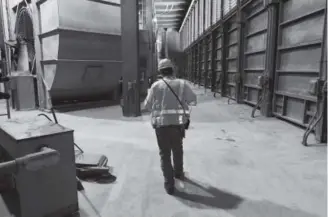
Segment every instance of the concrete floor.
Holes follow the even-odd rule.
[[[185,169],[190,180],[184,183],[177,182],[178,193],[174,197],[166,194],[163,187],[163,181],[155,135],[150,125],[148,116],[128,119],[122,117],[120,107],[100,108],[62,114],[58,114],[58,118],[61,124],[75,130],[75,142],[81,146],[86,152],[105,154],[109,159],[109,165],[114,167],[114,174],[118,178],[115,184],[104,184],[84,183],[86,194],[102,217],[219,217],[327,217],[327,152],[325,144],[317,144],[306,148],[301,145],[303,130],[274,118],[270,119],[259,117],[255,119],[250,118],[251,108],[247,106],[234,104],[228,105],[225,98],[214,99],[210,94],[204,94],[204,90],[195,89],[199,96],[199,103],[197,107],[193,108],[191,128],[187,133],[187,137],[184,142],[185,158]],[[83,195],[79,193],[81,213],[81,217],[98,217]],[[14,117],[36,115],[34,111],[14,113]],[[310,137],[310,145],[315,140]]]

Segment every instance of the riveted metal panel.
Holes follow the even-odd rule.
[[[256,0],[247,5],[243,10],[243,15],[245,19],[244,36],[244,46],[243,67],[243,98],[244,102],[254,105],[256,105],[261,93],[262,88],[258,83],[258,77],[264,74],[265,66],[265,60],[267,39],[268,17],[268,13],[263,4],[263,0]]]
[[[326,0],[289,0],[281,2],[280,9],[279,28],[275,85],[273,109],[275,115],[279,117],[304,126],[308,124],[314,113],[317,101],[317,96],[313,96],[308,93],[308,88],[311,80],[319,78],[320,66],[320,61],[322,53],[321,47],[323,40],[324,12],[326,5]]]
[[[226,40],[224,42],[225,50],[225,54],[226,58],[224,59],[225,63],[225,95],[233,99],[236,99],[236,83],[234,77],[236,76],[237,72],[238,50],[238,27],[236,21],[236,15],[234,15],[224,24],[225,26],[225,32],[224,30]]]
[[[222,28],[220,25],[215,31],[213,35],[214,50],[213,51],[213,62],[212,66],[214,71],[213,76],[216,79],[215,84],[215,92],[221,93],[223,80],[222,78],[223,76],[222,61],[223,43],[223,39]]]

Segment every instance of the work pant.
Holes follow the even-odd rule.
[[[166,186],[174,186],[174,175],[181,175],[183,172],[183,147],[182,145],[183,141],[184,131],[181,126],[166,126],[164,127],[156,128],[157,141],[158,143],[161,160],[161,166]],[[173,168],[171,161],[171,153],[173,153]]]

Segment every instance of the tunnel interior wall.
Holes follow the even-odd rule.
[[[205,4],[206,0],[197,1],[186,18],[180,32],[180,38],[184,54],[183,75],[190,80],[239,103],[244,103],[251,106],[258,106],[262,115],[269,117],[273,116],[287,121],[302,127],[306,127],[324,111],[323,104],[322,90],[327,77],[325,56],[324,55],[326,40],[325,34],[327,23],[327,2],[323,0],[290,0],[284,1],[250,0],[214,0],[212,5]],[[320,120],[317,128],[324,129],[325,121]],[[317,134],[323,130],[316,130]]]

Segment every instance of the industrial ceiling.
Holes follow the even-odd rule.
[[[185,15],[191,2],[191,0],[154,0],[155,13],[157,25],[160,28],[168,28],[179,29],[183,21]]]

